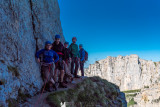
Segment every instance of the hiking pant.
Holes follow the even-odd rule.
[[[71,74],[74,74],[72,75],[77,76],[79,66],[78,59],[77,57],[72,57],[71,70]],[[75,69],[74,67],[75,64]]]
[[[68,77],[73,77],[73,75],[71,73],[70,66],[70,62],[69,64],[66,60],[64,65],[65,71],[65,75],[70,76]]]
[[[84,62],[82,61],[80,61],[80,64],[81,76],[84,76]]]
[[[50,83],[54,84],[53,81],[54,68],[54,64],[42,64],[41,69],[41,75],[43,80],[45,84],[52,84]]]
[[[73,75],[71,73],[70,67],[71,63],[68,62],[70,61],[65,61],[65,62],[64,66],[65,65],[64,69],[65,67],[65,72],[64,81],[67,83],[71,83],[72,81]]]

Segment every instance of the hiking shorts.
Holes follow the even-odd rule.
[[[60,58],[58,62],[56,64],[56,69],[60,70],[64,70],[64,63],[62,58]]]

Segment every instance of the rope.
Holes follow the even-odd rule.
[[[45,89],[49,76],[47,77],[47,81],[45,81],[45,84],[41,93],[41,96],[40,97],[35,104],[35,107],[36,107],[36,106],[39,102],[42,97],[42,95]],[[50,74],[50,70],[51,64],[49,64],[49,72]]]

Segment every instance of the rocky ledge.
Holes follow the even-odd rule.
[[[77,107],[82,106],[94,106],[96,105],[100,107],[108,107],[106,106],[115,107],[127,107],[127,104],[124,93],[120,92],[119,87],[111,83],[106,80],[102,79],[99,77],[88,77],[90,78],[85,78],[82,82],[77,84],[74,88],[62,91],[57,92],[49,95],[46,99],[50,106],[56,107],[60,107],[62,103],[71,106]],[[67,103],[64,103],[65,102]]]

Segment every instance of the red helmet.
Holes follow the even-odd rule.
[[[72,40],[74,39],[78,40],[77,39],[76,37],[73,37]]]

